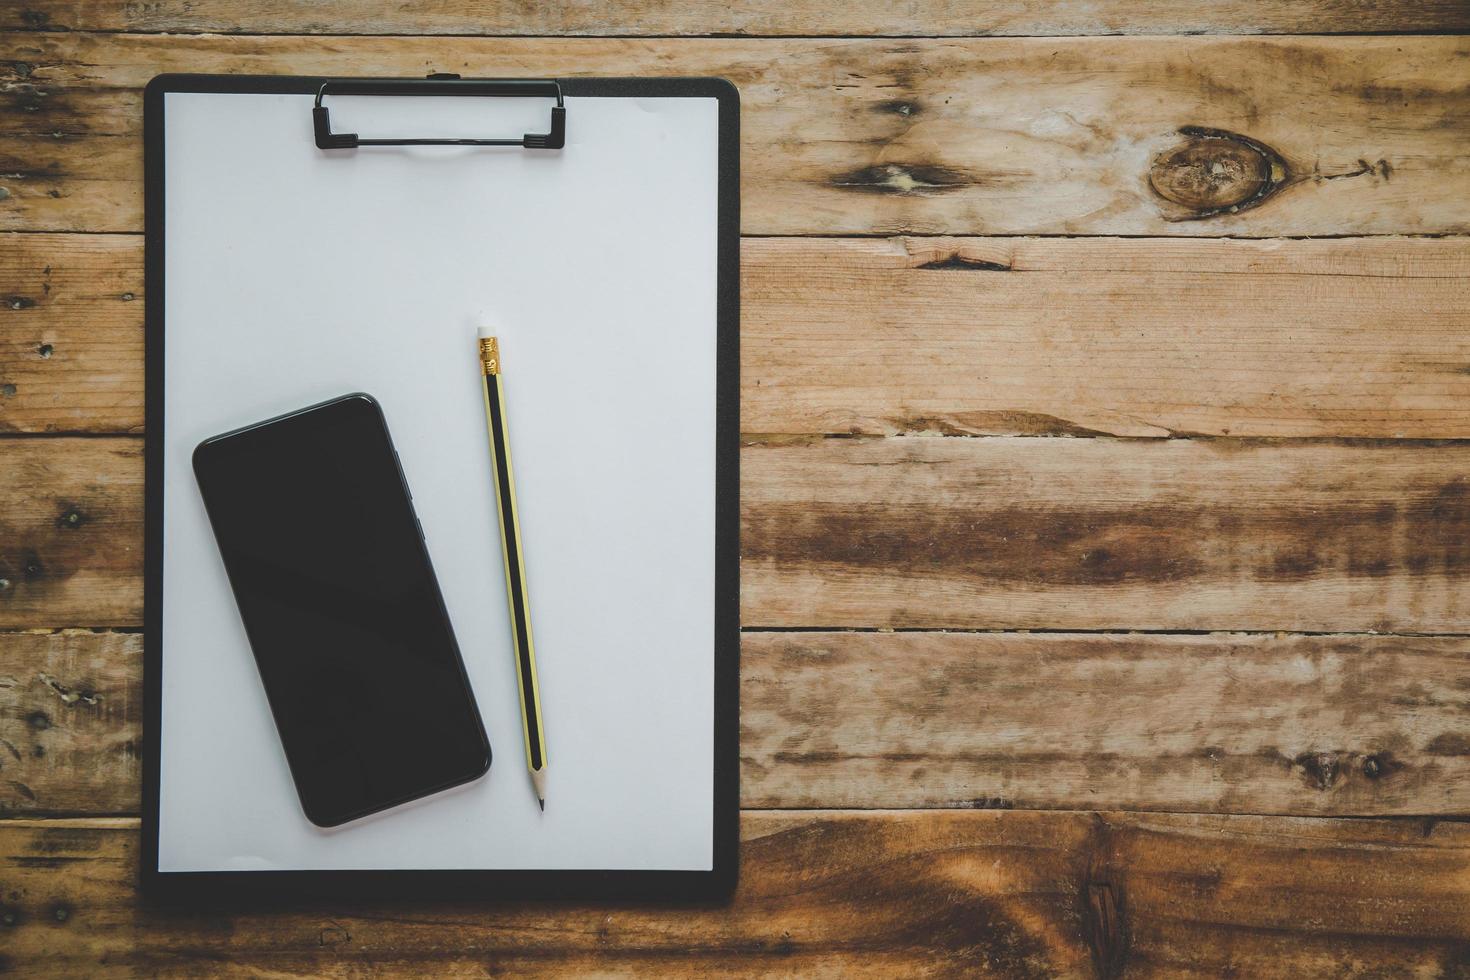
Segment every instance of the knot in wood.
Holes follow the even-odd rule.
[[[1149,176],[1150,185],[1159,196],[1192,212],[1188,217],[1200,218],[1254,207],[1279,187],[1288,174],[1285,162],[1274,150],[1254,140],[1227,131],[1188,127],[1179,131],[1187,139],[1155,157]]]

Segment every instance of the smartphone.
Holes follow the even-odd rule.
[[[372,396],[354,393],[206,439],[193,452],[194,471],[305,815],[316,826],[331,827],[479,778],[488,770],[492,754],[384,415]]]

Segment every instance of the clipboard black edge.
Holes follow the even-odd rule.
[[[711,870],[412,870],[163,872],[158,869],[162,679],[164,332],[164,96],[170,93],[313,94],[328,76],[260,76],[167,73],[151,79],[144,92],[145,215],[145,528],[143,793],[138,877],[143,897],[151,904],[225,908],[267,907],[281,911],[311,900],[519,903],[527,901],[604,899],[649,904],[721,903],[731,895],[738,878],[739,790],[739,405],[740,105],[738,89],[725,78],[579,77],[558,79],[567,97],[656,97],[715,98],[718,103],[716,453],[713,833]]]

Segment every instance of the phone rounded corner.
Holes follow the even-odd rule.
[[[329,815],[318,813],[303,800],[301,804],[303,813],[308,821],[314,826],[322,830],[334,830],[353,819],[351,816]]]
[[[219,437],[212,436],[198,442],[191,452],[191,469],[197,476],[200,475],[207,454]]]
[[[328,405],[340,412],[369,419],[386,430],[388,425],[387,417],[381,402],[368,391],[354,391],[334,399]]]
[[[381,415],[382,413],[382,404],[371,394],[364,391],[354,391],[344,395],[337,401],[346,403],[357,402],[362,403],[376,412]]]

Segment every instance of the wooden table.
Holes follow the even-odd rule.
[[[0,969],[61,976],[213,972],[280,975],[762,972],[788,976],[1467,976],[1470,966],[1470,767],[1470,424],[1470,38],[1465,0],[1411,3],[974,0],[702,2],[444,3],[18,0],[0,15],[0,671]],[[141,86],[158,71],[418,75],[435,69],[472,75],[719,74],[739,84],[744,99],[742,885],[729,908],[304,906],[281,912],[161,911],[138,903],[143,345]]]

